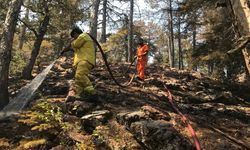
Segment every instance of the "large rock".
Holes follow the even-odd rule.
[[[168,121],[172,118],[171,117],[168,113],[164,113],[160,111],[155,108],[151,107],[153,106],[145,105],[147,106],[144,106],[141,108],[148,117],[154,120],[164,120]]]
[[[173,150],[177,149],[179,150],[194,149],[194,147],[190,144],[186,138],[181,136],[178,132],[172,125],[172,124],[168,122],[171,118],[169,114],[168,113],[164,113],[161,111],[151,106],[146,105],[146,106],[141,107],[141,110],[132,112],[118,114],[116,118],[119,123],[125,125],[126,127],[134,136],[145,149],[154,150],[162,150],[160,149]]]
[[[74,123],[78,122],[80,120],[77,116],[65,114],[64,116],[63,114],[63,121],[67,122]]]
[[[131,123],[142,120],[146,120],[147,118],[146,114],[142,111],[134,111],[136,112],[123,113],[119,113],[116,117],[117,120],[120,124],[130,127]]]
[[[171,124],[166,121],[162,120],[149,120],[145,121],[141,121],[132,123],[130,128],[129,129],[135,136],[138,140],[142,142],[146,148],[146,149],[153,150],[181,150],[187,150],[194,149],[194,147],[188,141],[188,140],[183,137],[173,128]]]
[[[95,146],[102,147],[102,148],[105,146],[113,150],[141,150],[142,148],[140,144],[139,144],[131,133],[122,126],[115,121],[110,121],[109,120],[108,125],[95,127],[96,128],[93,134],[93,143],[95,143]]]
[[[112,116],[112,112],[111,112],[107,110],[103,110],[99,111],[95,111],[88,115],[86,115],[82,117],[81,118],[81,123],[82,129],[83,129],[87,132],[92,133],[95,128],[100,125],[102,125],[108,122],[108,121]]]
[[[67,112],[68,110],[69,114],[76,115],[78,117],[83,117],[81,116],[85,115],[92,110],[95,106],[93,103],[91,103],[84,101],[75,101],[73,102],[69,102],[65,105],[67,105]]]
[[[146,106],[141,107],[141,110],[132,112],[122,113],[118,114],[116,117],[117,121],[121,124],[125,125],[129,127],[131,124],[131,123],[144,120],[165,120],[167,121],[171,119],[170,115],[168,113],[164,113],[151,106],[146,105]]]
[[[238,98],[234,97],[232,93],[229,91],[224,91],[220,93],[214,98],[213,102],[226,104],[229,105],[234,105],[239,103],[240,101]]]

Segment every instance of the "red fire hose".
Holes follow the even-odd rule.
[[[174,103],[173,101],[173,97],[171,93],[168,89],[166,85],[164,85],[164,86],[166,90],[167,96],[168,94],[168,99],[172,107],[181,117],[182,122],[185,124],[186,124],[187,127],[192,136],[194,143],[195,146],[197,150],[201,150],[201,148],[200,143],[196,134],[195,131],[187,118],[178,108]]]

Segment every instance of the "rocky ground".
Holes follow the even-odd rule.
[[[90,76],[97,90],[98,97],[83,101],[65,102],[70,83],[73,77],[73,73],[70,60],[64,58],[57,62],[42,85],[39,89],[33,101],[28,105],[26,110],[20,115],[11,117],[0,122],[0,145],[1,149],[68,150],[76,149],[125,150],[147,149],[152,150],[174,150],[178,149],[183,150],[195,149],[191,134],[182,121],[180,116],[176,113],[169,102],[164,85],[171,91],[174,101],[184,115],[188,117],[190,122],[195,130],[200,142],[201,148],[207,150],[246,149],[250,149],[250,88],[234,84],[224,83],[210,78],[200,73],[189,71],[182,71],[162,66],[149,66],[147,69],[147,78],[145,82],[133,81],[130,86],[123,88],[116,85],[111,79],[104,66],[98,65],[92,72]],[[133,66],[127,76],[123,77],[122,72],[126,70],[129,64],[117,65],[111,65],[112,70],[119,81],[124,83],[129,80],[129,75],[136,71]],[[12,84],[10,90],[13,97],[25,82]]]

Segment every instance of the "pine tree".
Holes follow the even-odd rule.
[[[10,63],[12,46],[14,34],[18,17],[21,8],[22,2],[22,0],[12,0],[9,6],[9,8],[6,16],[5,21],[3,26],[2,37],[0,41],[0,87],[0,109],[1,109],[6,105],[7,105],[9,101],[8,92],[8,83],[9,71],[9,67]]]

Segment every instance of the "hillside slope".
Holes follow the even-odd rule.
[[[242,86],[219,82],[197,72],[181,71],[162,66],[149,66],[147,69],[147,78],[145,82],[134,80],[127,88],[122,88],[116,85],[111,79],[104,66],[97,66],[91,73],[90,78],[93,80],[98,93],[98,97],[83,101],[65,102],[69,87],[70,82],[73,78],[73,73],[70,60],[64,58],[57,62],[38,91],[34,101],[30,103],[25,111],[20,115],[9,118],[0,122],[1,132],[0,146],[4,149],[51,149],[55,150],[68,149],[148,149],[156,150],[157,149],[195,149],[191,135],[185,124],[182,122],[182,118],[176,113],[168,99],[166,86],[173,95],[174,102],[182,113],[187,116],[196,132],[202,149],[210,150],[219,149],[250,149],[250,130],[249,126],[250,118],[250,89]],[[119,82],[125,82],[129,80],[129,74],[135,72],[134,65],[126,76],[121,76],[123,71],[127,69],[128,65],[116,65],[111,65],[111,67]]]

